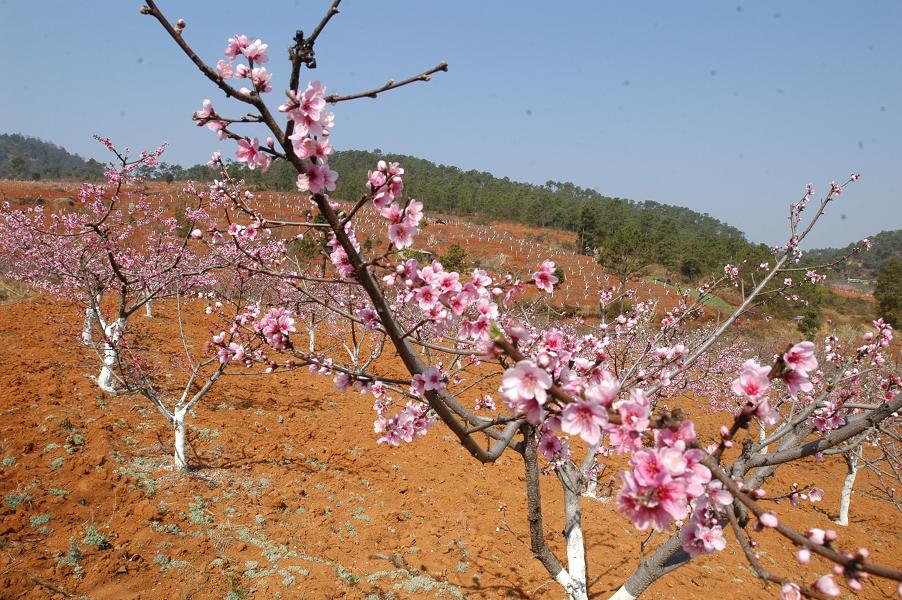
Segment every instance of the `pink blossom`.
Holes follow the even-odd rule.
[[[732,389],[735,394],[745,397],[752,401],[757,400],[765,394],[770,385],[768,375],[770,372],[771,368],[766,366],[760,366],[754,359],[750,359],[744,362],[740,377],[733,381]]]
[[[802,596],[799,585],[789,582],[782,585],[780,592],[780,600],[802,600]]]
[[[782,376],[792,396],[796,396],[799,392],[810,393],[813,389],[813,385],[811,382],[807,373],[799,370],[790,369],[785,371]]]
[[[688,502],[682,482],[672,479],[663,480],[652,486],[645,486],[638,483],[633,475],[626,471],[621,471],[620,475],[623,482],[623,486],[617,496],[617,503],[619,508],[630,520],[637,529],[644,530],[651,526],[657,531],[663,531],[667,529],[673,519],[684,519],[688,513]]]
[[[236,35],[229,38],[227,46],[224,53],[228,58],[234,60],[238,54],[242,52],[249,44],[249,39],[244,35]]]
[[[252,170],[257,168],[257,166],[268,167],[270,160],[271,160],[267,154],[259,150],[259,141],[256,137],[250,140],[243,138],[237,141],[236,157],[238,161],[247,163],[248,168]]]
[[[268,49],[268,45],[264,43],[259,39],[258,39],[242,48],[241,48],[240,52],[250,61],[262,64],[268,61],[267,51]]]
[[[545,370],[538,368],[531,360],[521,360],[513,367],[507,369],[503,375],[500,391],[511,410],[526,413],[528,421],[533,424],[538,424],[544,416],[544,411],[542,407],[547,398],[547,391],[552,385],[551,377]]]
[[[272,90],[270,82],[272,74],[268,72],[266,68],[262,67],[255,67],[251,72],[251,78],[255,88],[259,92],[264,93],[269,92]]]
[[[533,274],[533,279],[537,287],[547,293],[553,293],[553,286],[558,283],[558,278],[554,275],[555,269],[555,262],[547,260],[542,263],[539,271]]]
[[[549,431],[546,431],[541,438],[538,447],[539,452],[550,462],[552,462],[556,460],[564,447],[560,438]]]
[[[234,73],[231,63],[221,59],[216,63],[216,68],[217,72],[221,78],[225,80],[233,77]]]
[[[405,223],[397,223],[389,226],[389,239],[396,248],[401,249],[409,247],[413,244],[414,235],[416,234],[417,230],[416,228]]]
[[[726,540],[723,534],[722,528],[718,525],[708,527],[694,522],[684,528],[682,535],[683,548],[691,556],[695,557],[704,554],[708,554],[722,550],[726,547]]]
[[[841,590],[834,580],[832,575],[828,574],[821,577],[814,583],[813,587],[818,591],[828,596],[834,597],[841,595]]]
[[[586,399],[597,402],[606,407],[610,407],[618,395],[620,390],[620,383],[611,373],[605,370],[595,377],[596,382],[587,386],[585,393]]]
[[[778,519],[776,515],[772,512],[768,511],[760,515],[759,521],[764,527],[773,528],[777,527],[778,523]]]
[[[431,366],[423,373],[424,381],[424,390],[429,391],[440,391],[446,389],[445,376],[439,367]]]
[[[813,343],[809,341],[804,341],[796,344],[783,355],[784,362],[789,369],[797,370],[805,373],[814,370],[818,367],[818,362],[815,356],[815,347]]]
[[[586,443],[594,446],[599,443],[602,429],[607,425],[608,419],[607,410],[598,402],[587,400],[585,401],[577,401],[569,404],[564,408],[561,418],[561,429],[565,432],[572,435],[579,435]]]
[[[318,194],[325,190],[330,191],[334,191],[338,174],[329,168],[327,164],[316,164],[308,163],[305,168],[305,173],[299,174],[297,178],[297,186],[299,191],[304,192],[310,192],[314,194]]]

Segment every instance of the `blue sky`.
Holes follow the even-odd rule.
[[[338,149],[383,149],[535,183],[569,180],[611,196],[676,204],[706,212],[745,231],[751,240],[777,244],[786,238],[786,209],[810,180],[819,192],[854,169],[863,173],[861,181],[845,193],[810,240],[813,246],[842,245],[883,229],[902,229],[902,3],[817,1],[773,2],[500,2],[457,0],[453,2],[346,0],[317,45],[318,69],[303,78],[321,80],[332,90],[349,93],[406,77],[446,59],[451,71],[381,98],[337,105],[333,142]],[[0,33],[11,51],[5,85],[0,86],[0,132],[19,132],[52,141],[86,157],[106,158],[91,136],[95,131],[136,149],[171,142],[165,161],[189,164],[205,161],[214,149],[233,153],[204,128],[194,128],[190,116],[208,96],[223,114],[242,114],[202,78],[151,17],[138,15],[139,0],[0,0]],[[326,0],[255,3],[159,0],[166,16],[188,20],[185,38],[211,65],[220,58],[228,35],[243,33],[269,42],[275,105],[288,81],[285,52],[295,29],[311,30],[330,3]]]

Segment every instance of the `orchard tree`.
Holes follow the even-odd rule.
[[[729,528],[759,578],[780,585],[782,598],[835,596],[841,592],[834,576],[839,574],[854,591],[868,575],[902,581],[901,571],[871,562],[866,549],[842,550],[836,532],[815,529],[797,533],[766,505],[764,485],[779,467],[839,448],[872,427],[893,426],[902,398],[883,357],[892,337],[891,328],[879,320],[867,343],[851,352],[818,359],[814,343],[787,341],[785,350],[772,356],[750,357],[735,369],[729,391],[739,403],[709,444],[703,444],[682,412],[658,402],[715,362],[710,357],[736,320],[792,286],[802,240],[847,184],[832,183],[804,228],[800,216],[814,199],[812,187],[790,210],[790,235],[729,318],[699,337],[688,329],[711,291],[740,280],[740,268],[728,264],[720,278],[699,288],[696,302],[687,296],[658,324],[652,324],[653,307],[642,301],[591,331],[574,330],[567,324],[544,321],[520,301],[528,285],[550,294],[557,282],[555,261],[546,260],[533,273],[463,273],[403,255],[419,234],[424,204],[405,196],[403,166],[380,160],[367,175],[359,201],[346,205],[330,197],[339,175],[329,167],[335,115],[326,107],[359,98],[371,98],[447,70],[444,63],[412,77],[349,95],[328,94],[320,82],[300,83],[301,68],[315,68],[314,43],[338,11],[337,0],[308,37],[299,32],[291,46],[287,98],[274,110],[264,99],[272,90],[268,44],[238,33],[228,40],[223,57],[212,67],[191,48],[185,36],[186,22],[168,20],[153,0],[146,0],[142,12],[153,17],[214,86],[253,112],[233,119],[205,99],[193,118],[236,145],[235,158],[252,170],[267,170],[275,160],[295,168],[297,187],[323,220],[278,221],[245,201],[240,182],[232,181],[218,152],[211,161],[224,169],[219,186],[232,203],[230,227],[291,227],[323,241],[330,261],[325,272],[294,264],[275,269],[251,252],[240,252],[246,261],[237,272],[253,270],[284,281],[292,289],[282,297],[260,298],[254,319],[237,318],[227,331],[260,346],[248,359],[271,372],[305,367],[334,381],[336,386],[373,395],[377,443],[393,445],[414,442],[440,421],[478,462],[491,463],[508,450],[522,457],[532,553],[572,600],[589,598],[581,504],[604,458],[621,466],[616,502],[621,513],[639,530],[666,533],[668,539],[641,560],[614,598],[638,598],[654,581],[697,557],[724,549]],[[778,573],[765,569],[754,552],[754,535],[780,535],[799,547],[798,559],[806,564],[816,556],[826,572],[812,582],[799,579],[797,567],[777,562]],[[366,331],[367,340],[351,347],[340,343],[296,345],[295,312],[301,297],[334,317],[321,325],[332,340],[343,331]],[[564,497],[565,564],[546,543],[539,480],[543,471],[556,474]],[[859,398],[868,408],[848,408],[850,368],[880,371],[886,388],[879,398]],[[383,343],[391,346],[403,364],[405,376],[376,359]],[[497,386],[497,393],[466,400],[475,379]],[[357,232],[378,223],[381,236],[367,252]],[[615,292],[600,292],[601,308],[623,298],[627,276]],[[763,440],[744,434],[753,422],[764,426]],[[217,352],[230,352],[224,336],[210,339]],[[266,138],[238,132],[241,127],[264,128]],[[239,251],[249,242],[235,234],[231,241]],[[810,267],[805,277],[820,276]]]

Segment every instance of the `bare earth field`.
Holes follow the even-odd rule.
[[[520,462],[514,454],[489,467],[477,464],[438,425],[420,442],[395,449],[375,445],[369,397],[339,394],[328,380],[300,372],[279,376],[235,378],[218,387],[190,420],[189,477],[171,470],[171,431],[146,400],[124,396],[103,397],[79,365],[79,351],[58,346],[57,330],[72,313],[38,298],[0,304],[0,452],[3,458],[0,491],[0,598],[497,598],[561,598],[561,593],[529,551]],[[586,499],[584,507],[592,596],[603,599],[627,577],[644,538],[608,503]],[[647,598],[707,598],[714,588],[721,598],[775,598],[756,582],[732,539],[725,552],[699,560],[656,583]],[[767,487],[776,496],[794,482],[825,487],[824,501],[794,509],[784,502],[777,508],[784,520],[799,527],[829,527],[837,506],[843,470],[839,462],[810,462],[795,471],[785,471]],[[866,544],[877,561],[900,567],[901,520],[894,508],[857,494],[853,500],[851,536],[841,531],[843,545]],[[777,560],[809,581],[828,569],[796,566],[790,545],[773,535],[761,535],[763,563],[774,568]],[[562,517],[558,484],[548,476],[546,532],[560,552]],[[892,598],[894,585],[866,583],[864,598]],[[146,326],[164,332],[175,324],[164,305]],[[724,417],[695,411],[710,432]],[[860,476],[858,489],[867,490],[872,483]]]
[[[0,599],[87,598],[309,599],[506,598],[558,599],[564,595],[529,551],[522,462],[513,452],[489,467],[474,461],[438,423],[422,441],[396,448],[375,445],[371,397],[337,392],[330,380],[301,371],[281,375],[231,377],[215,387],[189,418],[188,475],[172,471],[172,433],[160,414],[143,397],[104,395],[88,377],[94,370],[73,337],[81,329],[74,310],[35,296],[0,304]],[[629,576],[646,537],[615,511],[614,501],[586,500],[583,507],[592,598],[606,598]],[[476,240],[480,259],[496,259],[515,269],[534,267],[547,251],[574,243],[567,234],[501,224],[488,228],[450,219],[426,229],[427,249],[441,253],[454,240],[466,248]],[[644,597],[655,599],[724,598],[776,598],[777,588],[764,589],[747,566],[735,541],[730,536],[726,551],[698,559],[655,584]],[[793,482],[825,488],[824,501],[793,508],[785,500],[775,508],[785,522],[798,528],[829,528],[837,510],[844,467],[841,461],[810,461],[781,472],[766,487],[773,496],[784,494]],[[868,546],[876,562],[902,568],[902,519],[896,509],[862,494],[854,494],[849,531],[839,527],[841,547]],[[589,307],[603,273],[588,258],[562,252],[568,282],[555,298]],[[760,534],[762,563],[777,573],[810,582],[830,569],[824,562],[802,567],[792,559],[792,545],[775,535]],[[62,183],[23,184],[20,190],[3,181],[3,199],[44,198],[48,206],[69,201],[78,186]],[[546,533],[557,553],[563,556],[563,512],[558,482],[549,474],[544,488]],[[176,345],[174,309],[162,302],[153,318],[133,318],[165,350]],[[703,442],[729,417],[709,414],[697,400],[679,404],[696,419]],[[862,599],[895,598],[895,585],[867,581]],[[667,309],[674,291],[650,283],[645,294],[662,300],[658,310]],[[274,194],[264,200],[276,209],[295,214],[291,196]],[[863,470],[855,488],[865,493],[875,484]],[[202,321],[193,334],[197,340],[209,339]],[[647,544],[651,549],[666,538],[656,534]],[[491,389],[473,389],[466,402]]]

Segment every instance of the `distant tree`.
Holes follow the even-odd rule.
[[[597,259],[599,264],[619,279],[621,288],[625,287],[630,278],[640,274],[652,261],[650,245],[645,234],[635,227],[631,226],[625,226],[617,229],[613,235],[606,239]]]
[[[687,282],[691,282],[704,273],[701,265],[698,260],[693,256],[689,256],[681,261],[680,266],[680,273]]]
[[[883,318],[895,327],[902,325],[902,260],[894,258],[885,262],[877,278],[874,294],[878,308],[878,316]]]
[[[15,156],[10,162],[10,166],[14,173],[17,179],[22,179],[26,178],[27,170],[27,162],[24,158],[20,156]]]
[[[445,254],[440,259],[446,270],[451,271],[465,272],[470,263],[467,253],[461,246],[455,243],[450,246]]]
[[[816,306],[810,305],[803,309],[798,322],[798,329],[807,339],[812,340],[820,327],[821,323],[820,318],[820,311]]]

